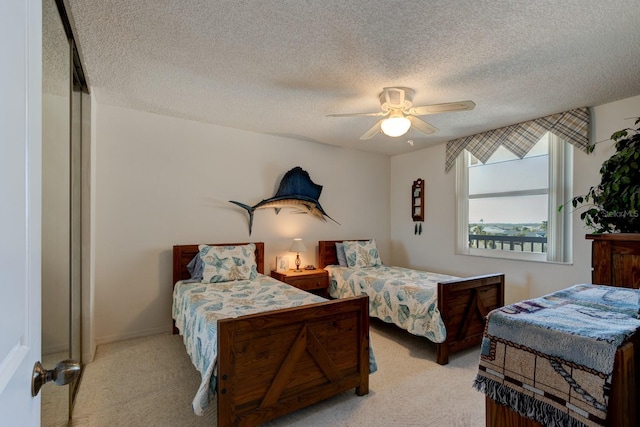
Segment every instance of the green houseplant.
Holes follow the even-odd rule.
[[[606,233],[640,233],[640,129],[638,125],[640,118],[635,121],[636,128],[627,128],[614,133],[611,138],[615,143],[616,152],[602,164],[600,171],[602,181],[596,186],[591,187],[586,194],[574,197],[570,202],[575,209],[581,206],[588,208],[579,215],[586,226],[592,228],[595,234]],[[589,152],[593,151],[595,145],[591,145]]]

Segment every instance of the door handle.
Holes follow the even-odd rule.
[[[53,370],[45,370],[39,360],[34,365],[31,384],[32,396],[35,397],[39,392],[42,386],[47,383],[53,381],[56,385],[61,386],[68,384],[75,380],[79,375],[81,371],[81,367],[80,363],[74,360],[68,359],[58,363]]]

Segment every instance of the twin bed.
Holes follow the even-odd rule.
[[[264,275],[264,243],[255,243],[256,279],[203,284],[197,280],[190,283],[191,273],[186,267],[199,252],[199,245],[176,245],[173,249],[174,309],[174,333],[181,327],[186,347],[195,365],[203,371],[203,383],[194,401],[194,412],[199,413],[207,406],[209,399],[217,398],[218,426],[245,425],[257,425],[353,388],[359,396],[367,394],[369,386],[369,330],[368,297],[361,297],[329,301],[297,289]],[[241,315],[239,311],[225,314],[225,307],[235,309],[246,306],[247,315]],[[247,244],[217,244],[207,246],[237,247]],[[211,292],[214,299],[224,294],[225,302],[208,299]],[[262,301],[263,307],[256,308],[250,299]],[[281,308],[285,301],[289,300],[289,308]]]
[[[504,274],[494,274],[462,278],[384,265],[369,256],[366,252],[376,253],[375,241],[369,240],[346,241],[342,240],[319,241],[319,268],[326,268],[330,274],[330,296],[337,298],[368,294],[370,302],[370,315],[395,324],[415,335],[423,336],[436,343],[436,362],[442,365],[448,364],[450,353],[481,344],[486,316],[493,309],[504,305]],[[370,264],[365,268],[340,267],[336,245],[345,242],[360,251],[366,248],[362,265]]]
[[[635,427],[639,425],[640,391],[640,322],[638,318],[638,290],[634,289],[588,284],[580,284],[537,298],[523,301],[492,311],[489,316],[482,346],[478,372],[474,385],[480,391],[486,394],[486,425],[494,427],[540,427],[544,425]]]

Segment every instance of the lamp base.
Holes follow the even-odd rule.
[[[298,252],[295,261],[296,269],[292,271],[297,272],[302,272],[301,268],[300,270],[301,261],[299,255],[299,253]]]

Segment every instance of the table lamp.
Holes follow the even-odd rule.
[[[291,252],[296,252],[296,256],[295,263],[296,267],[295,272],[301,272],[300,266],[301,262],[299,255],[300,252],[305,252],[306,248],[301,238],[295,238],[293,241],[289,250]]]

